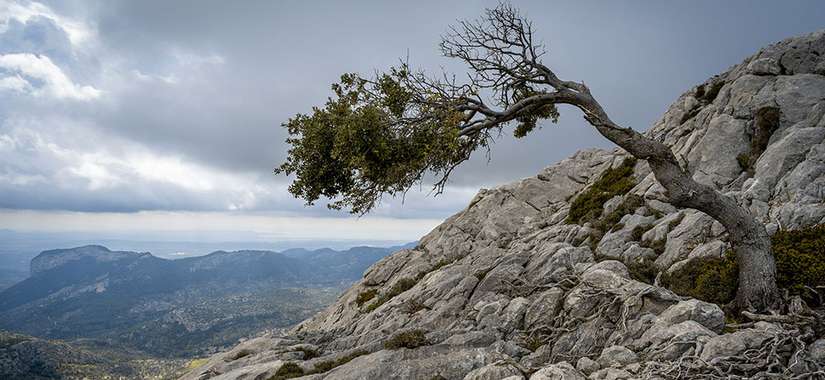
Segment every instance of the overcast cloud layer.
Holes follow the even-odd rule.
[[[192,212],[264,212],[308,216],[341,216],[320,206],[308,208],[285,192],[289,178],[272,176],[271,169],[283,160],[286,150],[281,122],[324,102],[330,86],[343,71],[368,73],[394,64],[407,55],[413,65],[431,70],[463,68],[438,56],[439,35],[458,18],[473,18],[494,1],[339,2],[293,1],[228,2],[224,1],[73,1],[37,2],[0,0],[0,210],[0,218],[11,218],[15,210],[102,212],[169,211]],[[534,22],[538,37],[549,45],[548,62],[563,78],[586,81],[617,122],[645,130],[681,92],[732,65],[765,44],[825,27],[825,2],[705,1],[682,2],[636,1],[514,1]],[[477,189],[535,174],[539,169],[584,147],[610,147],[575,112],[566,109],[559,124],[548,126],[523,141],[504,136],[494,148],[489,165],[482,153],[459,170],[445,196],[427,198],[428,187],[410,193],[402,208],[400,200],[385,202],[375,214],[389,218],[441,219],[463,207]]]

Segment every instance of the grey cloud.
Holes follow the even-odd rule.
[[[42,119],[54,114],[97,130],[98,139],[73,149],[92,151],[112,140],[122,140],[164,156],[177,157],[221,173],[234,173],[252,178],[261,199],[256,208],[327,214],[321,206],[304,211],[300,202],[276,193],[289,180],[269,173],[285,156],[283,120],[325,102],[330,86],[342,72],[366,72],[391,66],[408,53],[412,64],[435,72],[442,67],[461,73],[461,66],[438,57],[436,46],[440,35],[455,19],[473,17],[494,1],[450,2],[331,2],[119,1],[46,3],[58,13],[95,26],[98,38],[87,50],[74,49],[49,20],[37,19],[9,28],[0,38],[1,47],[47,55],[79,84],[98,87],[104,94],[95,102],[61,102],[27,98],[14,94],[1,94],[0,117]],[[645,130],[680,93],[772,41],[824,27],[825,6],[815,0],[787,3],[719,2],[706,0],[679,4],[626,1],[528,1],[515,3],[533,20],[539,37],[548,43],[548,62],[567,78],[587,81],[617,122]],[[483,151],[457,171],[451,183],[457,191],[442,199],[425,198],[426,191],[411,195],[401,210],[396,199],[377,212],[393,216],[446,215],[462,206],[473,189],[525,177],[583,147],[611,146],[586,125],[575,110],[564,110],[559,125],[547,125],[526,139],[514,140],[506,130],[492,150],[489,164]],[[4,194],[20,195],[0,207],[140,210],[145,209],[221,209],[236,195],[233,191],[188,192],[149,181],[123,189],[91,192],[82,186],[52,192],[2,182]],[[30,176],[51,170],[45,167],[26,167]]]

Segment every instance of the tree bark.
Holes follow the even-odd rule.
[[[720,193],[714,188],[694,181],[691,175],[681,167],[669,147],[660,142],[649,138],[629,128],[624,128],[614,123],[590,93],[588,89],[582,85],[573,104],[585,112],[585,119],[599,131],[603,136],[624,149],[638,159],[643,159],[648,162],[657,181],[666,189],[670,203],[677,207],[692,208],[705,213],[721,223],[726,229],[739,266],[739,280],[734,307],[740,310],[773,311],[778,310],[780,306],[779,292],[776,283],[776,267],[772,251],[770,238],[764,226],[744,208],[731,198]]]

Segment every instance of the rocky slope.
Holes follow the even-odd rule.
[[[633,166],[633,189],[604,203],[602,220],[619,213],[620,220],[602,233],[593,223],[575,224],[566,222],[573,200],[595,184],[608,169],[621,167],[627,156],[621,151],[585,150],[544,170],[536,176],[490,190],[481,190],[466,209],[453,216],[422,239],[418,247],[396,253],[375,264],[336,303],[283,336],[264,336],[245,342],[185,375],[184,379],[274,379],[304,376],[308,379],[602,379],[755,376],[777,357],[790,358],[770,367],[784,378],[825,369],[825,342],[820,332],[806,335],[805,344],[787,339],[793,334],[777,323],[759,322],[729,330],[720,306],[680,296],[657,284],[656,278],[704,258],[719,258],[727,248],[724,228],[707,216],[692,210],[678,210],[667,203],[662,190],[643,161]],[[698,180],[712,185],[744,204],[773,231],[825,223],[825,31],[769,45],[750,58],[682,95],[647,134],[668,143]],[[653,273],[645,283],[634,269],[641,263],[652,263]],[[775,119],[764,112],[779,109]]]

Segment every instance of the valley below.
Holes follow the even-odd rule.
[[[310,317],[331,303],[373,263],[399,248],[357,247],[341,251],[326,249],[313,250],[293,249],[280,252],[253,250],[228,252],[219,251],[203,256],[172,260],[160,258],[144,252],[114,251],[102,246],[91,245],[76,248],[45,251],[32,259],[30,276],[0,292],[0,373],[5,378],[72,376],[92,378],[171,378],[181,374],[188,364],[232,346],[245,339],[267,332],[277,332]]]

